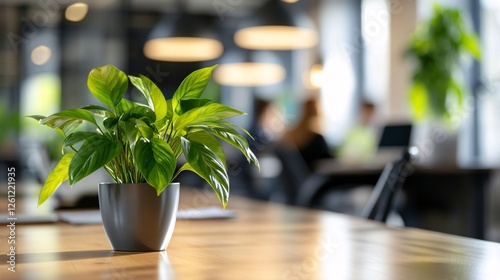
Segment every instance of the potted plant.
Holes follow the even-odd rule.
[[[229,183],[224,152],[217,138],[237,148],[248,160],[258,166],[258,160],[250,149],[247,141],[239,131],[248,132],[225,120],[245,113],[225,105],[200,98],[210,78],[214,66],[196,70],[186,77],[177,89],[170,100],[166,100],[158,87],[145,76],[128,76],[110,64],[91,70],[88,79],[88,89],[105,106],[93,105],[59,112],[49,116],[30,116],[39,122],[60,132],[64,135],[63,156],[50,173],[39,195],[39,205],[52,195],[59,185],[67,180],[71,186],[100,168],[104,168],[116,183],[103,183],[99,185],[99,200],[104,228],[114,250],[133,251],[165,250],[172,233],[178,204],[179,184],[172,181],[183,171],[193,171],[210,185],[225,208],[228,201]],[[147,104],[136,103],[124,98],[129,82],[145,96]],[[85,123],[88,130],[78,129]],[[181,165],[181,155],[186,163]]]
[[[448,153],[449,155],[443,155],[445,161],[455,160],[456,148],[456,136],[453,132],[463,119],[464,107],[464,102],[466,91],[457,76],[461,60],[465,55],[477,59],[481,57],[479,44],[476,34],[467,30],[460,10],[456,9],[443,7],[434,3],[433,10],[433,16],[428,20],[420,24],[412,35],[405,55],[414,62],[411,88],[409,93],[415,121],[433,122],[430,131],[422,132],[422,136],[413,138],[421,138],[428,143],[422,144],[427,146],[431,138],[433,145],[443,144],[441,148],[434,147],[434,151]]]

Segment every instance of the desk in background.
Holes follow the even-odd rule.
[[[181,279],[400,279],[496,279],[500,272],[500,244],[410,228],[389,228],[382,224],[338,214],[290,207],[282,205],[231,197],[228,208],[237,212],[239,218],[222,220],[178,220],[173,237],[166,252],[138,253],[120,253],[112,251],[101,225],[74,226],[62,223],[35,225],[19,225],[16,229],[17,246],[16,259],[16,273],[7,272],[7,245],[5,241],[8,233],[6,228],[0,229],[0,279]],[[210,192],[195,191],[184,188],[181,194],[180,208],[203,207],[219,203]]]
[[[412,174],[405,180],[404,189],[408,206],[402,211],[408,216],[405,221],[411,226],[462,235],[482,239],[486,239],[488,211],[488,204],[486,198],[488,191],[489,181],[493,168],[489,167],[462,167],[453,165],[443,166],[430,166],[414,165],[412,170],[407,170]],[[332,187],[350,187],[358,185],[374,185],[377,181],[385,164],[391,157],[387,156],[382,160],[378,159],[360,164],[348,164],[335,160],[323,160],[318,162],[316,172],[318,176],[327,176]],[[442,217],[425,219],[420,215],[431,208],[439,212]],[[458,211],[453,220],[445,217],[447,211]],[[466,226],[458,225],[461,224],[469,224]]]

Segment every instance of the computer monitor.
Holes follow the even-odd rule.
[[[379,148],[388,147],[404,147],[409,146],[412,128],[412,124],[389,124],[384,127],[379,142]]]

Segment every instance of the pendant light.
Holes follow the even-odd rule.
[[[144,46],[144,53],[147,58],[162,61],[185,62],[191,62],[212,60],[220,57],[223,52],[223,46],[221,42],[217,40],[213,30],[212,17],[203,15],[192,15],[184,13],[180,15],[165,15],[154,28]]]
[[[276,0],[269,0],[264,6],[256,10],[256,12],[241,23],[241,27],[235,34],[234,39],[236,44],[243,48],[258,50],[291,50],[311,48],[318,44],[318,35],[311,22],[305,14],[296,9],[292,14],[290,10],[290,5]]]
[[[271,63],[244,62],[239,63],[233,63],[223,64],[219,66],[214,74],[215,81],[222,85],[233,86],[240,86],[244,87],[249,86],[261,86],[277,84],[284,80],[286,75],[285,70],[282,66]]]
[[[274,55],[268,52],[252,52],[248,50],[237,49],[228,52],[222,57],[220,65],[215,70],[213,76],[215,81],[221,85],[239,87],[269,86],[281,83],[286,77],[286,71]]]

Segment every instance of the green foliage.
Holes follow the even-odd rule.
[[[18,113],[16,112],[11,112],[8,108],[7,104],[3,104],[3,100],[0,99],[0,127],[3,129],[0,129],[0,148],[5,140],[12,134],[16,132],[19,128],[19,120]]]
[[[258,160],[250,149],[248,143],[238,130],[246,131],[225,120],[245,113],[225,105],[212,102],[207,99],[200,99],[215,66],[199,69],[187,76],[176,91],[171,100],[165,100],[164,95],[156,85],[145,76],[128,76],[131,82],[145,97],[147,104],[139,104],[123,98],[128,86],[127,75],[110,64],[91,70],[88,79],[88,86],[91,92],[105,107],[98,105],[90,105],[80,108],[60,112],[46,117],[37,115],[29,116],[41,123],[64,134],[63,157],[50,173],[39,195],[39,206],[57,189],[60,184],[68,180],[72,185],[102,167],[108,172],[117,183],[141,183],[146,182],[156,189],[158,195],[183,171],[192,171],[207,181],[219,198],[225,208],[228,201],[229,191],[229,181],[226,169],[225,156],[218,139],[225,141],[240,151],[248,160],[258,166]],[[81,131],[77,130],[83,122],[92,124],[93,131]],[[183,154],[188,162],[176,171],[178,159]]]
[[[405,55],[416,61],[413,73],[413,84],[410,91],[410,98],[414,111],[414,117],[418,120],[426,118],[440,118],[450,122],[452,114],[460,114],[463,108],[464,89],[456,79],[454,73],[459,65],[462,56],[467,55],[479,60],[481,56],[479,43],[475,34],[467,30],[460,11],[456,9],[446,8],[435,4],[434,9],[434,16],[427,21],[421,24],[412,37]]]
[[[60,159],[58,163],[49,174],[47,179],[39,194],[38,205],[40,205],[53,194],[54,191],[58,188],[60,184],[68,180],[68,172],[69,166],[76,152],[70,152],[66,154]]]

